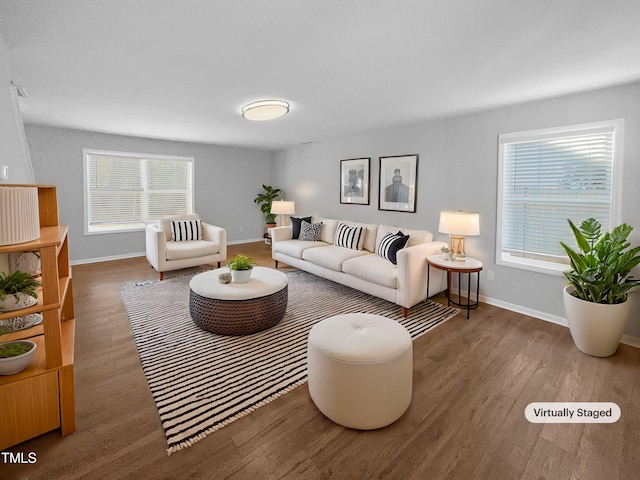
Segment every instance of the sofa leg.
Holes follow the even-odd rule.
[[[221,269],[221,262],[219,262],[217,264],[219,269],[220,267]]]
[[[279,261],[275,260],[275,269],[278,269],[278,262]]]
[[[408,310],[407,308],[403,306],[402,309],[402,317],[405,318],[408,316]]]
[[[164,276],[164,272],[159,272],[159,280],[162,281]]]

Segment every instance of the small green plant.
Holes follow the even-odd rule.
[[[274,224],[275,222],[276,215],[271,213],[271,204],[275,198],[277,198],[281,192],[281,189],[272,187],[267,185],[262,185],[264,192],[258,194],[258,196],[254,199],[254,203],[260,204],[260,208],[265,217],[266,224]]]
[[[564,243],[560,242],[563,248],[569,257],[571,269],[563,273],[574,288],[572,295],[578,298],[592,303],[615,304],[626,302],[629,290],[636,286],[640,285],[640,280],[631,277],[631,270],[640,263],[640,246],[629,249],[630,245],[627,239],[634,227],[623,224],[616,227],[610,232],[601,233],[601,224],[593,218],[587,218],[578,229],[570,219],[567,220],[572,230],[580,251],[576,251]]]
[[[242,255],[237,255],[229,261],[228,266],[231,270],[248,270],[252,269],[255,263],[252,259],[246,256]]]
[[[441,252],[444,254],[448,254],[449,252],[449,248],[447,246],[443,246],[442,248],[441,246]]]
[[[19,300],[18,293],[22,293],[37,299],[37,287],[40,286],[40,282],[34,279],[31,274],[17,270],[10,274],[5,274],[4,272],[0,272],[0,300],[5,300],[8,296],[13,295],[18,303]]]
[[[28,352],[34,347],[30,344],[20,343],[10,343],[5,345],[0,345],[0,358],[9,358],[18,356]]]

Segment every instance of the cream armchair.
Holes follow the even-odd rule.
[[[226,260],[227,248],[226,230],[220,227],[201,222],[201,240],[185,240],[177,241],[172,238],[172,222],[199,220],[199,216],[195,214],[167,217],[160,219],[157,225],[151,224],[146,225],[146,257],[153,268],[158,271],[162,281],[164,272],[170,271],[217,262],[219,268],[221,263]]]

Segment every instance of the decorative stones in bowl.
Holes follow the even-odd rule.
[[[35,355],[38,346],[33,341],[27,340],[15,340],[7,342],[0,343],[0,375],[10,375],[18,373],[27,368],[31,363]]]

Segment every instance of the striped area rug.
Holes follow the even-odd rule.
[[[123,285],[120,291],[131,325],[143,369],[158,410],[167,439],[169,454],[189,446],[228,424],[306,382],[306,345],[308,333],[313,325],[324,318],[338,314],[360,312],[382,315],[400,321],[415,338],[456,315],[459,311],[427,300],[409,310],[409,318],[402,318],[400,306],[301,271],[289,272],[289,302],[286,314],[278,325],[265,331],[241,337],[222,336],[203,331],[194,324],[189,315],[189,275],[175,277],[165,280]]]

